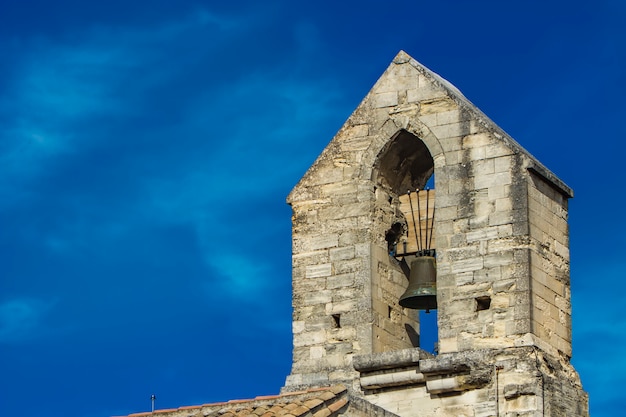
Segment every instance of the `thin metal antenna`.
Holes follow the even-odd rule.
[[[155,394],[152,394],[151,397],[151,409],[152,413],[154,413],[155,407],[155,402],[156,398]]]
[[[409,200],[411,212],[411,214],[413,222],[415,236],[416,242],[418,246],[418,251],[419,249],[420,243],[418,240],[417,236],[417,232],[413,207],[411,197],[411,192],[409,189],[407,192]],[[419,202],[419,197],[418,199],[418,204]],[[421,228],[420,230],[420,235],[421,233]],[[419,191],[416,192],[419,193]],[[418,209],[419,211],[419,206]],[[405,252],[406,254],[406,249]]]

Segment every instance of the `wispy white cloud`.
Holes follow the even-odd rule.
[[[230,298],[239,299],[243,299],[247,301],[255,300],[259,294],[267,290],[268,283],[263,277],[267,276],[271,269],[269,264],[261,262],[257,259],[245,251],[238,252],[237,245],[246,242],[233,242],[229,248],[217,249],[212,245],[206,249],[212,251],[211,256],[207,256],[207,261],[212,269],[216,271],[218,275],[214,280],[204,282],[206,291]]]
[[[289,211],[284,200],[300,174],[299,170],[312,162],[311,157],[320,149],[320,126],[328,126],[336,116],[340,101],[331,80],[321,80],[317,83],[293,77],[285,79],[279,72],[248,75],[218,94],[207,92],[196,99],[185,113],[184,134],[199,136],[197,152],[203,155],[202,160],[180,165],[183,169],[167,178],[144,178],[146,196],[140,199],[145,216],[156,222],[179,222],[188,224],[195,230],[198,244],[209,276],[214,272],[220,277],[217,283],[209,277],[205,288],[209,291],[218,291],[230,297],[240,297],[268,289],[273,275],[273,263],[249,248],[264,244],[259,240],[271,230],[251,235],[249,231],[274,222],[266,218],[271,212],[257,210],[256,203],[265,199],[272,199],[277,207],[284,206],[287,219]],[[335,132],[327,132],[321,135],[324,141]],[[289,240],[284,240],[285,247],[289,247]]]
[[[54,302],[31,298],[15,298],[0,303],[0,343],[17,343],[30,340],[40,335],[46,334],[47,330],[41,327],[44,316],[54,307]]]
[[[198,245],[208,272],[214,271],[222,277],[224,292],[243,287],[265,288],[273,265],[255,253],[237,253],[237,240],[251,220],[235,218],[229,214],[248,206],[253,213],[255,202],[269,197],[281,205],[302,171],[333,134],[332,120],[347,111],[341,108],[341,87],[332,79],[313,79],[302,75],[309,64],[305,59],[306,54],[278,58],[272,65],[248,65],[246,56],[221,50],[230,48],[230,37],[240,37],[268,16],[222,16],[205,9],[195,9],[184,17],[141,28],[96,28],[72,44],[35,45],[22,56],[8,101],[0,103],[3,109],[11,108],[15,122],[0,132],[0,138],[11,144],[0,169],[18,179],[0,190],[0,194],[11,195],[29,178],[45,176],[48,160],[64,156],[78,161],[93,148],[104,147],[126,151],[122,144],[145,141],[144,154],[114,154],[115,160],[104,162],[103,169],[128,169],[126,184],[129,190],[116,190],[115,206],[104,208],[94,197],[55,195],[49,197],[63,200],[65,215],[44,231],[36,229],[29,239],[43,245],[53,254],[70,256],[90,247],[101,252],[105,245],[126,240],[123,236],[137,232],[137,225],[158,225],[184,224],[195,230]],[[155,102],[171,100],[179,78],[188,76],[186,62],[190,67],[208,65],[206,76],[197,78],[198,86],[169,106],[181,115],[166,124],[150,111]],[[296,47],[309,51],[321,46],[315,42],[314,27],[306,26],[295,31]],[[131,131],[111,132],[110,123],[135,117],[143,121]],[[213,77],[215,68],[229,76],[228,81]],[[94,187],[85,192],[98,193]],[[258,227],[264,219],[256,219]],[[271,216],[267,211],[258,215]]]
[[[77,135],[76,125],[82,121],[95,115],[117,113],[126,111],[123,101],[111,95],[111,85],[115,82],[116,72],[111,70],[111,65],[124,59],[122,51],[103,47],[93,49],[87,45],[74,46],[60,45],[50,45],[46,47],[36,47],[22,56],[11,90],[5,100],[0,102],[0,107],[4,112],[12,115],[12,123],[0,130],[0,135],[8,151],[3,152],[2,161],[3,169],[22,174],[39,172],[43,158],[75,150],[78,141],[86,141],[90,138]]]
[[[84,151],[109,138],[105,133],[108,127],[105,119],[122,119],[139,115],[143,110],[139,107],[142,93],[177,75],[181,67],[164,60],[168,53],[174,55],[182,39],[194,34],[220,33],[224,38],[228,38],[226,31],[242,30],[246,27],[241,18],[220,16],[205,9],[196,9],[180,19],[161,22],[151,27],[106,28],[98,27],[80,35],[80,40],[65,43],[35,40],[24,42],[25,46],[16,59],[6,94],[0,100],[0,111],[9,122],[0,127],[0,176],[11,179],[11,183],[0,184],[0,193],[9,197],[22,180],[44,173],[46,162],[59,156]]]
[[[195,150],[170,158],[167,169],[167,176],[152,176],[141,178],[141,194],[137,200],[142,206],[142,216],[148,216],[153,221],[195,223],[199,232],[204,232],[202,225],[207,222],[207,211],[218,218],[236,208],[248,206],[253,209],[255,201],[269,195],[280,204],[284,204],[284,199],[301,174],[302,166],[307,166],[339,126],[332,126],[338,114],[346,114],[338,84],[332,79],[311,80],[290,74],[290,65],[300,66],[305,64],[286,61],[267,70],[242,75],[229,85],[209,84],[186,102],[182,118],[176,128],[161,134],[179,139],[181,148],[193,146]]]

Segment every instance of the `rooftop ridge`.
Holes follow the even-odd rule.
[[[283,416],[287,417],[291,416],[296,417],[304,416],[319,417],[327,417],[341,409],[348,403],[346,386],[341,385],[335,385],[324,387],[318,387],[305,390],[273,395],[259,396],[248,399],[240,399],[173,408],[155,410],[151,412],[142,412],[130,414],[124,417],[145,417],[157,415],[168,415],[172,417],[188,417],[201,415],[220,416],[238,416],[241,411],[246,415],[257,415],[261,417]],[[202,414],[197,413],[202,410]]]

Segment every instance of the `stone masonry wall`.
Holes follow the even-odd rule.
[[[367,238],[359,232],[358,223],[370,223],[370,204],[373,194],[370,190],[360,190],[359,184],[342,187],[341,183],[325,183],[323,178],[315,189],[319,197],[300,203],[292,203],[294,215],[293,222],[293,326],[294,342],[292,375],[288,379],[288,386],[311,386],[327,384],[331,380],[349,379],[350,369],[349,364],[352,353],[372,348],[364,344],[371,340],[371,330],[368,325],[371,321],[369,306],[364,304],[370,299],[371,288],[369,278],[371,265],[369,261],[370,245]]]
[[[530,330],[529,316],[530,304],[528,280],[527,214],[524,208],[526,193],[521,157],[499,141],[498,134],[482,127],[475,133],[458,138],[457,146],[462,151],[460,163],[444,167],[435,174],[438,198],[447,187],[449,196],[436,200],[437,242],[447,242],[447,250],[438,250],[438,290],[441,308],[439,313],[440,351],[445,352],[492,347],[513,346],[517,338]]]
[[[572,354],[571,343],[571,316],[569,270],[569,250],[567,216],[567,198],[537,174],[531,174],[531,180],[528,184],[528,204],[532,250],[530,259],[531,265],[532,317],[531,325],[533,334],[570,358]]]
[[[559,371],[541,369],[555,381],[565,381],[559,388],[571,403],[553,403],[574,415],[584,415],[586,400],[571,364],[571,329],[569,305],[569,256],[567,252],[566,200],[572,191],[446,82],[401,52],[287,198],[293,210],[293,365],[283,390],[290,391],[342,381],[358,393],[361,374],[353,367],[353,357],[398,351],[415,346],[420,332],[416,313],[399,307],[396,301],[407,285],[406,273],[389,254],[385,235],[394,223],[405,221],[398,195],[421,188],[434,171],[435,188],[435,239],[437,247],[437,283],[439,356],[420,362],[426,388],[412,387],[403,391],[415,396],[409,405],[385,405],[386,409],[409,417],[416,404],[428,415],[493,415],[494,400],[504,415],[541,415],[552,400],[537,391],[537,368],[528,357],[487,360],[509,350],[526,349],[533,354],[543,348],[560,364]],[[374,389],[363,394],[380,405],[390,400]],[[445,375],[466,368],[470,358],[478,374]],[[402,377],[419,383],[404,369]],[[452,397],[444,393],[449,389],[456,392]],[[459,363],[448,369],[446,363]]]
[[[576,375],[562,360],[543,354],[534,346],[479,350],[440,355],[436,358],[422,358],[418,360],[416,354],[411,355],[415,359],[411,365],[407,359],[407,352],[397,352],[396,364],[394,368],[389,356],[386,361],[377,360],[374,354],[372,358],[356,357],[361,373],[361,385],[364,399],[402,417],[489,417],[496,416],[519,417],[523,416],[534,417],[546,416],[559,417],[588,417],[586,394],[582,390]]]
[[[379,248],[375,248],[376,254],[371,258],[375,264],[372,269],[376,271],[372,278],[372,286],[373,300],[372,304],[373,316],[373,352],[383,352],[419,346],[419,316],[417,311],[403,308],[399,306],[398,301],[400,297],[404,292],[407,286],[407,278],[400,268],[388,254],[386,250]]]
[[[495,346],[513,346],[516,338],[530,331],[529,263],[527,211],[518,204],[525,204],[526,192],[524,161],[517,145],[443,81],[414,63],[406,56],[399,55],[290,195],[289,201],[293,208],[294,364],[290,384],[329,380],[329,369],[348,377],[349,369],[338,370],[342,365],[349,366],[350,354],[369,353],[401,345],[407,333],[387,332],[390,304],[392,317],[398,316],[384,291],[382,276],[393,269],[386,251],[385,234],[397,216],[397,195],[407,190],[394,190],[384,185],[394,183],[394,178],[380,178],[379,161],[391,142],[411,136],[425,144],[434,162],[436,195],[435,236],[437,244],[440,351],[445,352]],[[489,307],[481,310],[476,299],[490,299]],[[340,328],[334,327],[333,316],[340,315]],[[384,335],[384,343],[376,341]]]
[[[346,381],[354,378],[350,360],[353,354],[399,349],[415,346],[418,338],[419,326],[416,312],[399,308],[398,301],[408,282],[396,261],[388,255],[385,231],[402,215],[396,204],[389,204],[390,196],[386,191],[370,182],[364,186],[350,177],[338,179],[338,183],[325,183],[327,177],[321,175],[320,180],[309,189],[317,197],[304,201],[292,201],[293,215],[293,304],[294,362],[287,384],[294,388],[303,386],[322,385],[331,381]]]

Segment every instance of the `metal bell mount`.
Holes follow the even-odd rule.
[[[414,231],[417,244],[418,250],[415,254],[415,259],[411,262],[409,280],[409,284],[406,291],[402,295],[399,300],[400,306],[407,308],[430,311],[432,309],[437,309],[436,284],[436,267],[435,250],[431,249],[434,221],[434,206],[432,216],[429,223],[429,190],[426,188],[426,207],[425,230],[424,237],[422,234],[419,190],[415,193],[418,207],[418,220],[416,224],[411,197],[411,193],[409,190],[408,194],[413,220]],[[419,235],[417,230],[419,226]]]

